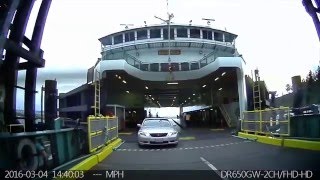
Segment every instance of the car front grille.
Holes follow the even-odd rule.
[[[169,141],[158,142],[150,141],[150,144],[167,144],[168,142]]]
[[[150,136],[153,137],[163,137],[167,136],[167,133],[150,133]]]

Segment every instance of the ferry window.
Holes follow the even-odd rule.
[[[150,38],[161,38],[161,29],[151,29],[150,32]]]
[[[132,41],[136,40],[135,39],[135,37],[134,32],[127,32],[129,33],[125,33],[125,42]]]
[[[150,65],[150,71],[157,71],[155,72],[159,71],[159,63],[153,63],[151,64]]]
[[[206,58],[201,61],[200,62],[200,66],[201,68],[207,65],[208,63],[207,62],[207,58]]]
[[[139,70],[140,66],[140,62],[135,61],[134,63],[134,67],[138,68]]]
[[[179,71],[179,63],[171,63],[172,71]]]
[[[167,63],[161,63],[161,71],[168,72],[169,70],[169,64]]]
[[[114,44],[118,44],[123,42],[123,38],[121,33],[120,35],[114,36]]]
[[[190,38],[200,38],[200,29],[190,29]]]
[[[213,31],[203,30],[202,29],[203,39],[207,39],[212,40],[212,32]]]
[[[177,28],[177,37],[188,37],[188,33],[186,28]]]
[[[199,63],[198,62],[194,62],[192,63],[191,64],[191,70],[194,70],[199,69]]]
[[[189,63],[188,62],[184,62],[182,63],[181,64],[181,71],[188,71],[189,69]]]
[[[233,42],[233,36],[230,34],[225,34],[225,42]]]
[[[105,45],[112,45],[112,38],[111,37],[107,37],[105,41]]]
[[[141,70],[144,71],[148,71],[149,64],[141,64],[140,67]]]
[[[138,31],[137,32],[137,40],[147,39],[147,30],[140,30]]]
[[[222,33],[214,32],[214,40],[219,41],[223,41],[223,34]]]
[[[163,39],[168,39],[168,29],[163,29]],[[174,29],[170,29],[170,39],[174,39]]]

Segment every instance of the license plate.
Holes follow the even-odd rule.
[[[163,139],[161,138],[155,138],[155,142],[163,142]]]

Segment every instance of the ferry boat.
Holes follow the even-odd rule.
[[[246,87],[244,69],[246,63],[235,47],[236,34],[223,30],[213,28],[209,25],[177,24],[166,21],[168,23],[131,28],[127,27],[122,31],[116,32],[100,38],[101,48],[101,56],[93,67],[89,68],[87,75],[87,83],[66,93],[61,93],[59,109],[60,116],[85,119],[90,114],[95,114],[94,107],[98,107],[99,111],[102,115],[115,114],[119,117],[119,125],[123,128],[127,125],[133,125],[144,118],[148,114],[144,107],[180,107],[180,113],[177,117],[183,114],[183,107],[198,105],[204,123],[214,127],[222,122],[228,126],[236,125],[237,113],[247,109]],[[96,94],[94,85],[97,80],[100,84]]]

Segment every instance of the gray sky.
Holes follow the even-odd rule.
[[[319,63],[320,55],[319,43],[315,28],[311,18],[306,12],[300,0],[196,0],[169,0],[169,11],[175,14],[173,22],[178,23],[188,23],[192,18],[193,24],[206,25],[202,18],[212,18],[216,20],[212,25],[213,28],[225,29],[238,35],[236,46],[246,61],[248,69],[252,70],[258,66],[261,78],[266,81],[269,90],[278,90],[280,95],[285,91],[285,84],[291,83],[291,76],[300,75],[304,78],[310,69],[315,69]],[[132,24],[142,27],[145,20],[149,24],[161,23],[154,15],[166,18],[166,0],[62,0],[54,0],[51,5],[42,42],[46,64],[45,68],[39,70],[38,85],[38,91],[46,79],[57,79],[59,92],[66,92],[86,82],[86,70],[95,63],[100,56],[100,45],[98,38],[125,28],[119,24]],[[36,13],[33,11],[27,31],[27,36],[31,38]],[[17,108],[23,108],[23,97],[21,91],[18,91],[18,98]],[[37,109],[39,109],[40,101],[39,95],[37,95]],[[39,8],[40,1],[36,1],[35,9]],[[23,85],[23,78],[19,78],[19,85]]]

